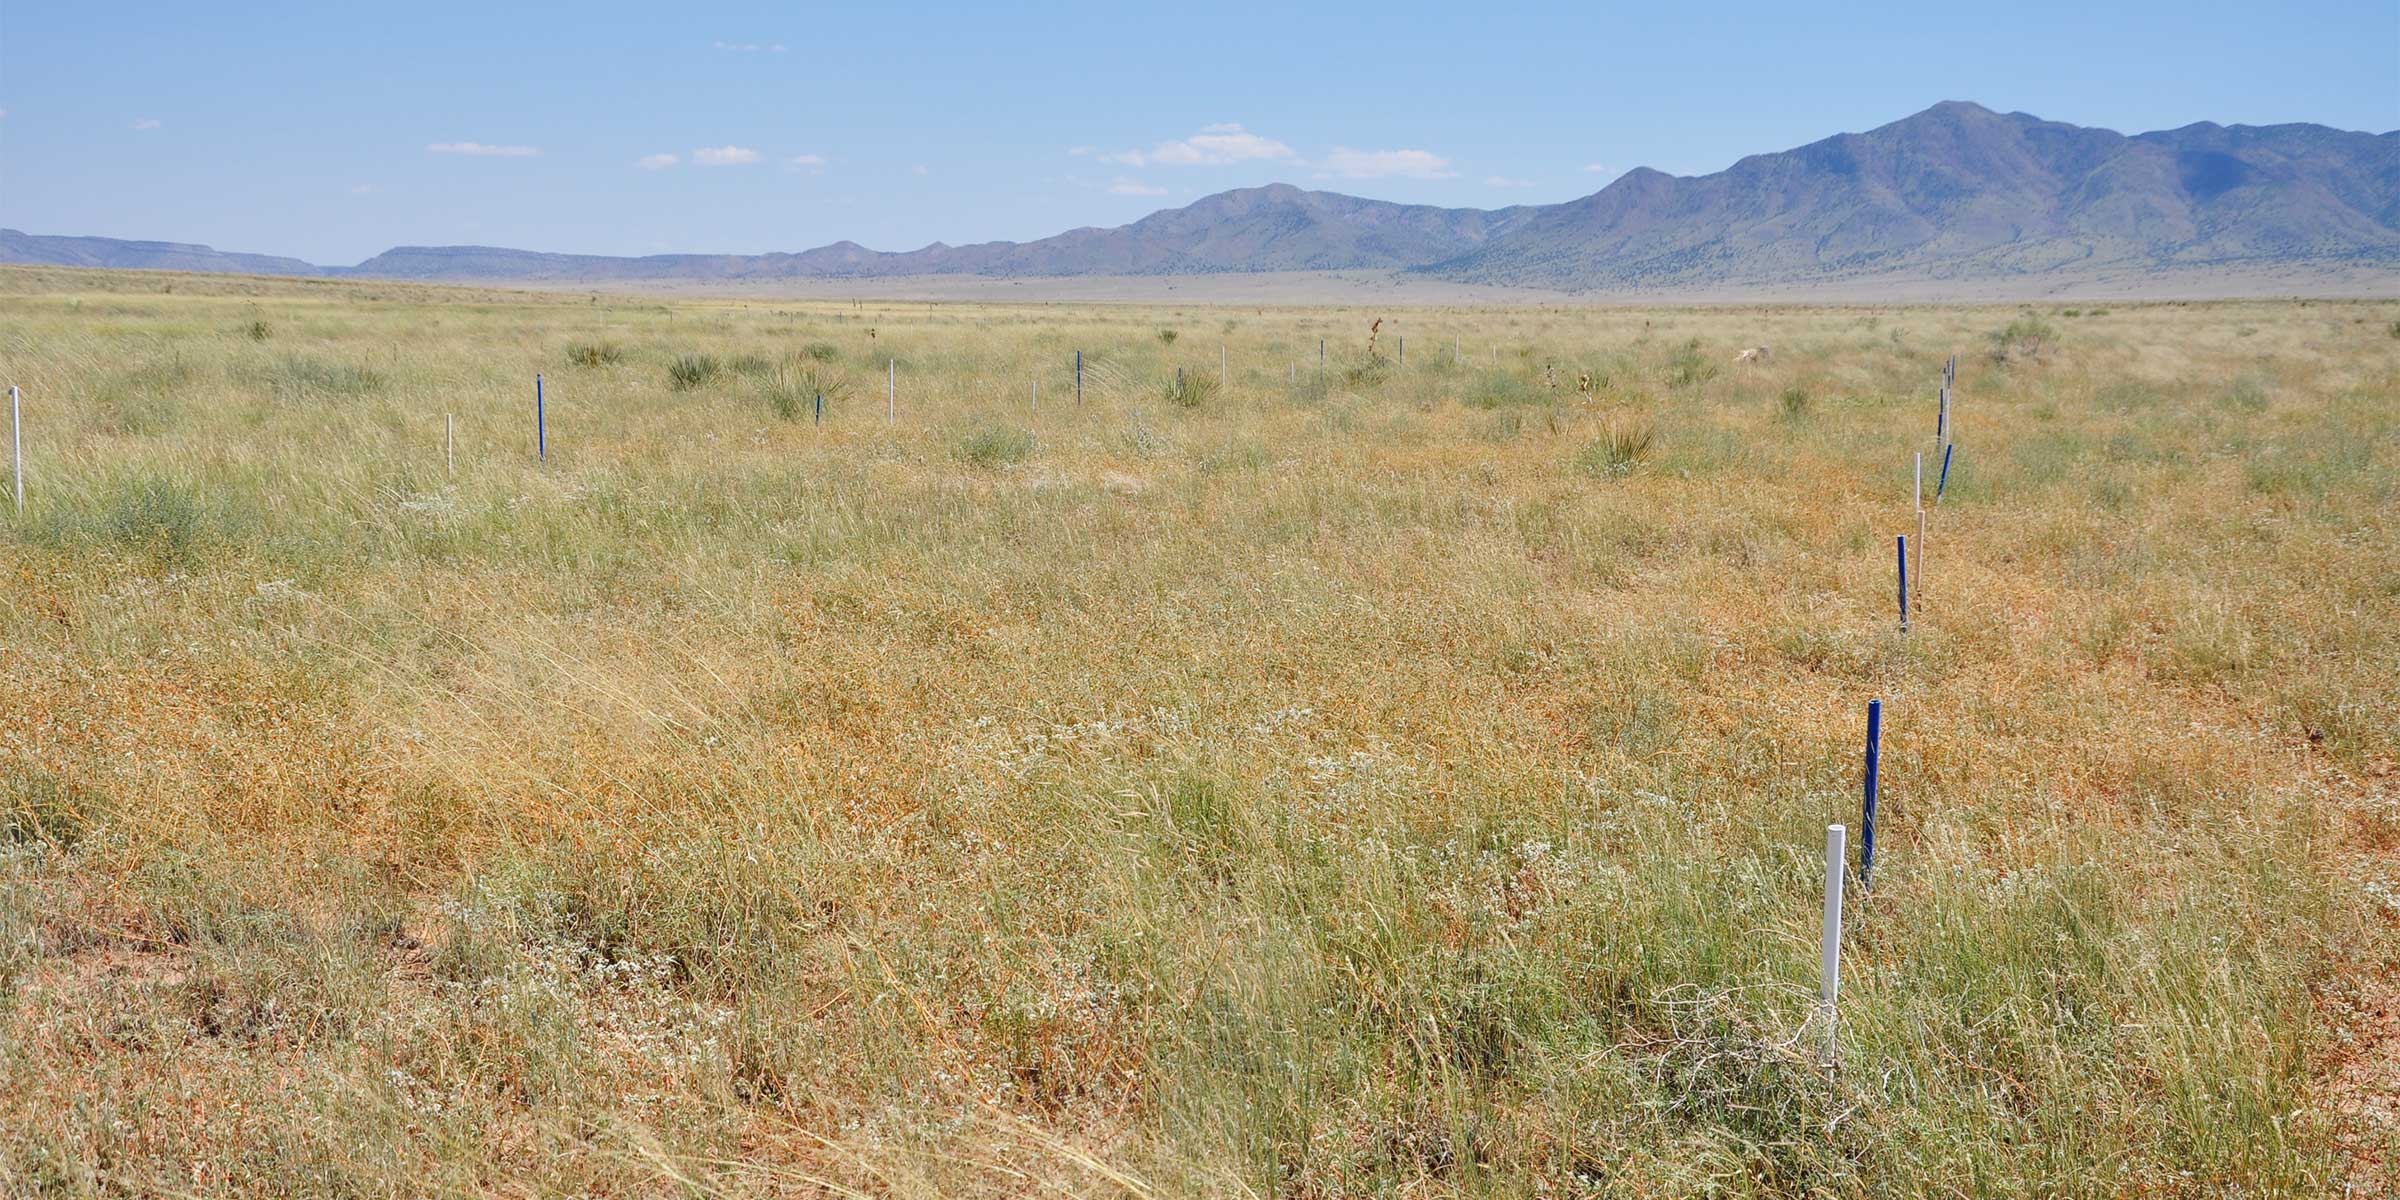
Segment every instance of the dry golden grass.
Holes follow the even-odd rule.
[[[1994,346],[2018,308],[1309,309],[685,302],[14,269],[0,272],[0,378],[26,390],[27,506],[0,537],[0,979],[0,1181],[20,1192],[202,1194],[1022,1195],[2325,1194],[2392,1186],[2393,979],[2399,946],[2400,304],[2305,302],[2042,308],[2040,348]],[[1810,1053],[1823,826],[1854,821],[1866,699],[1886,700],[1885,794],[1875,891],[1852,899],[1839,1070]],[[1914,530],[1908,456],[1930,444],[1938,364],[1959,353],[1958,467],[1936,512],[1915,632],[1895,632],[1891,537]],[[534,373],[546,379],[551,459],[533,460]],[[1376,319],[1408,365],[1364,355]]]

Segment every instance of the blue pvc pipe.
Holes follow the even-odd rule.
[[[543,394],[543,383],[541,374],[537,373],[536,380],[537,420],[537,459],[546,463],[546,425]]]
[[[815,423],[821,426],[824,406],[822,394],[820,390],[815,396]]]
[[[1898,600],[1901,631],[1906,632],[1909,624],[1908,559],[1905,535],[1899,535],[1897,541],[1898,587]]]
[[[1946,488],[1946,482],[1950,469],[1952,457],[1955,447],[1954,443],[1945,445],[1942,464],[1937,483],[1937,503]]]
[[[1870,882],[1874,856],[1874,841],[1879,781],[1880,735],[1880,699],[1874,699],[1868,704],[1863,796],[1860,881],[1863,888]]]
[[[1078,349],[1075,353],[1075,373],[1077,402],[1079,406],[1083,403],[1083,352]]]

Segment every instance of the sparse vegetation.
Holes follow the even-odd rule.
[[[2030,312],[2015,319],[1991,337],[1991,356],[1996,363],[2007,364],[2038,361],[2045,355],[2056,335],[2054,328]]]
[[[566,360],[573,367],[594,368],[616,365],[622,361],[623,355],[622,348],[612,342],[602,341],[569,343],[566,352]]]
[[[1702,353],[1699,340],[1693,337],[1681,345],[1669,356],[1667,372],[1669,386],[1677,388],[1690,388],[1714,378],[1718,370],[1717,364]]]
[[[2130,305],[2019,370],[1961,361],[1959,448],[1912,633],[1893,629],[1891,559],[1943,357],[1984,348],[2010,308],[1589,307],[1411,312],[1412,342],[1462,329],[1472,365],[1360,373],[1365,314],[1061,304],[704,303],[0,267],[0,378],[25,383],[31,458],[24,515],[0,507],[0,981],[0,1192],[71,1195],[1760,1196],[2384,1194],[2367,1112],[2394,1044],[2371,1019],[2400,975],[2392,847],[2400,412],[2385,303]],[[1887,700],[1875,888],[1852,894],[1837,1062],[1819,1064],[1813,1025],[1824,826],[1856,819],[1862,707]],[[533,456],[530,381],[573,345],[625,346],[617,373],[552,379],[550,461]],[[1238,315],[1225,385],[1211,344],[1176,403],[1164,320],[1212,331]],[[1681,353],[1763,344],[1772,364],[1678,376]],[[251,314],[280,331],[271,349],[234,334]],[[1087,351],[1086,403],[1072,403],[1071,349]],[[852,389],[811,426],[815,388]]]
[[[1031,457],[1036,447],[1036,439],[1032,432],[1018,426],[988,423],[979,423],[960,436],[958,443],[958,456],[964,461],[978,467],[989,469],[1021,463]]]

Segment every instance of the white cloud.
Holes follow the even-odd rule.
[[[1499,175],[1491,175],[1484,179],[1485,186],[1510,189],[1527,188],[1534,186],[1531,181],[1511,178]]]
[[[760,162],[762,156],[754,149],[731,145],[695,149],[692,153],[692,160],[696,165],[709,166],[749,165]]]
[[[806,171],[813,174],[822,170],[827,165],[827,160],[824,156],[816,154],[801,154],[787,160],[787,169],[797,171]]]
[[[1583,166],[1581,170],[1586,173],[1601,174],[1607,173],[1611,170],[1605,163],[1593,162]]]
[[[427,147],[428,152],[471,156],[494,157],[532,157],[541,154],[538,148],[520,145],[496,145],[467,141],[461,142],[431,143]]]
[[[1423,150],[1411,149],[1364,151],[1336,146],[1324,160],[1320,174],[1352,179],[1389,178],[1439,179],[1455,177],[1457,173],[1447,158]]]
[[[1107,190],[1111,194],[1125,196],[1153,197],[1167,195],[1168,188],[1146,184],[1139,180],[1124,176],[1119,176],[1112,181]]]
[[[1221,166],[1253,161],[1296,161],[1298,156],[1288,145],[1278,140],[1251,133],[1238,123],[1220,123],[1207,126],[1188,138],[1161,142],[1149,151],[1131,150],[1097,155],[1100,161],[1135,167],[1151,165],[1198,166]]]
[[[353,195],[366,195],[374,193],[379,190],[375,185],[363,183],[351,185],[348,191]]]
[[[929,167],[922,164],[914,165],[910,168],[911,174],[922,177],[930,174]]]
[[[788,47],[781,43],[741,43],[718,40],[712,43],[715,49],[726,52],[745,53],[784,53]]]
[[[1068,148],[1067,155],[1074,157],[1088,157],[1097,153],[1097,149],[1089,145],[1078,145]],[[0,115],[4,115],[4,110],[0,110]]]
[[[676,166],[680,161],[679,156],[673,153],[657,153],[644,156],[636,160],[635,165],[644,170],[661,170]]]
[[[162,127],[162,121],[152,118],[136,119],[132,124],[132,129],[139,131],[155,130]]]

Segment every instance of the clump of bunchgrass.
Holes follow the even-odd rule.
[[[349,399],[368,395],[382,390],[386,381],[382,374],[364,366],[303,355],[295,355],[280,360],[268,367],[267,378],[272,395],[279,401],[292,402],[327,399]]]
[[[2040,361],[2049,350],[2056,336],[2055,329],[2032,312],[2027,312],[1990,336],[1992,361],[2004,365]]]
[[[1621,478],[1631,474],[1652,453],[1656,440],[1656,428],[1645,422],[1626,420],[1610,422],[1597,437],[1588,442],[1575,456],[1576,466],[1587,474],[1600,478]]]
[[[1015,425],[981,422],[959,434],[954,450],[961,460],[979,468],[992,469],[1019,464],[1030,458],[1037,448],[1037,439],[1031,431]]]
[[[1215,374],[1205,371],[1179,371],[1175,377],[1162,385],[1161,398],[1170,404],[1187,409],[1201,408],[1217,398],[1221,386]]]
[[[1702,352],[1700,340],[1695,337],[1687,340],[1670,353],[1667,365],[1667,382],[1671,388],[1690,388],[1715,377],[1718,371],[1717,364]]]
[[[758,390],[773,414],[787,422],[813,418],[820,400],[827,405],[834,405],[851,398],[852,386],[849,380],[810,361],[786,360],[778,363],[757,380]]]
[[[566,360],[572,367],[595,368],[618,364],[623,359],[623,351],[616,343],[604,341],[570,343],[566,350]]]
[[[668,379],[671,389],[679,391],[697,390],[714,382],[722,372],[722,364],[715,356],[703,353],[687,353],[678,356],[668,365]]]
[[[1459,399],[1461,404],[1470,408],[1486,410],[1544,404],[1551,401],[1551,395],[1526,376],[1511,371],[1487,369],[1475,372],[1463,386]]]

